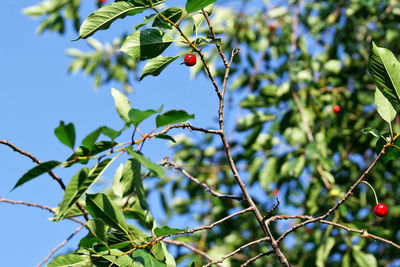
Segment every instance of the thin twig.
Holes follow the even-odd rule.
[[[273,254],[273,250],[270,250],[270,251],[258,254],[258,255],[248,260],[239,267],[242,267],[247,266],[249,264],[264,256],[267,256]]]
[[[15,151],[29,158],[36,163],[40,165],[41,161],[28,152],[22,150],[17,147],[6,140],[0,140],[0,144],[3,144],[8,146],[14,150]],[[53,171],[49,171],[48,174],[55,180],[59,183],[60,187],[64,190],[66,189],[66,187],[61,178],[56,175]],[[77,207],[81,210],[86,221],[90,220],[89,219],[87,212],[83,206],[78,202],[76,202]]]
[[[211,22],[207,13],[203,8],[202,11],[202,12],[204,16],[210,30],[213,41],[214,40],[216,39],[216,36],[212,26]],[[217,49],[226,68],[228,68],[228,64],[229,64],[222,50],[220,45],[218,44],[216,44]]]
[[[315,223],[319,222],[320,223],[331,225],[335,227],[341,228],[347,231],[348,232],[352,232],[360,234],[360,235],[365,234],[370,238],[389,244],[397,248],[398,249],[400,249],[400,245],[397,244],[391,241],[375,235],[368,233],[366,229],[359,230],[357,229],[350,228],[344,225],[337,223],[329,221],[311,217],[312,216],[300,215],[283,215],[279,216],[274,216],[271,220],[270,222],[278,220],[303,219],[301,220],[314,220]],[[281,236],[276,242],[280,242],[283,238]]]
[[[14,205],[16,204],[23,205],[40,208],[48,211],[52,213],[55,213],[55,211],[51,208],[50,207],[38,204],[26,202],[24,201],[14,201],[7,199],[3,198],[5,197],[0,196],[0,202],[9,203]],[[68,219],[83,225],[86,223],[82,221],[72,217],[68,218],[65,219]]]
[[[269,240],[269,237],[265,237],[248,243],[240,247],[234,251],[222,257],[220,260],[211,262],[203,266],[203,267],[207,267],[212,265],[213,264],[221,263],[226,259],[236,254],[242,250],[250,246],[261,243],[262,242]]]
[[[276,211],[276,209],[280,204],[279,200],[280,199],[276,198],[277,203],[269,210],[268,209],[267,213],[263,218],[264,222],[275,209]]]
[[[217,225],[230,219],[236,216],[253,210],[252,209],[250,206],[249,208],[239,211],[223,218],[215,222],[210,225],[203,226],[201,227],[195,228],[191,230],[184,231],[172,234],[165,235],[157,238],[157,242],[162,240],[173,235],[177,235],[190,234],[195,232],[204,230],[209,229],[211,229]]]
[[[302,223],[295,225],[291,228],[281,235],[277,241],[278,243],[283,240],[286,236],[295,230],[307,224],[323,220],[326,218],[333,212],[352,195],[354,190],[363,180],[366,176],[374,167],[377,163],[380,158],[385,152],[386,147],[385,145],[373,162],[369,167],[359,178],[348,191],[343,198],[339,201],[330,209],[324,214],[323,215],[316,218],[313,218],[306,221]],[[276,216],[275,216],[266,220],[265,224],[269,224],[270,222],[275,220]]]
[[[48,256],[37,265],[37,267],[43,266],[42,265],[46,262],[47,262],[54,253],[66,244],[69,240],[73,238],[75,234],[79,232],[86,224],[82,224],[82,225],[75,229],[73,233],[66,239],[51,251]]]
[[[206,183],[201,182],[196,178],[191,175],[186,171],[180,167],[179,168],[178,164],[173,161],[168,161],[168,158],[166,158],[166,159],[162,165],[167,165],[171,166],[175,169],[179,171],[192,181],[201,186],[206,192],[211,194],[213,196],[217,197],[221,199],[231,199],[242,200],[245,198],[242,196],[228,195],[224,195],[217,192],[216,192],[205,184]]]
[[[198,127],[193,126],[188,123],[180,123],[182,124],[177,124],[169,125],[164,128],[159,132],[154,133],[149,136],[149,138],[152,138],[161,135],[165,134],[170,130],[174,128],[186,128],[190,130],[191,131],[198,131],[206,133],[217,134],[221,134],[221,131],[219,130],[206,129]]]
[[[183,246],[196,253],[202,256],[210,261],[214,261],[213,260],[209,255],[202,251],[184,242],[170,239],[164,239],[163,242],[171,244],[178,246]],[[222,265],[221,264],[217,264],[217,266],[222,267]]]

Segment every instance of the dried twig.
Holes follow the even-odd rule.
[[[291,228],[281,235],[277,241],[278,243],[284,239],[287,235],[299,228],[307,224],[323,220],[329,216],[331,214],[352,195],[355,188],[363,181],[366,176],[374,167],[377,163],[380,158],[385,152],[387,146],[384,146],[384,147],[378,155],[373,162],[368,168],[351,187],[342,199],[339,201],[330,209],[324,214],[316,218],[309,219],[306,221],[302,223],[295,225]],[[279,218],[279,216],[275,216],[266,220],[265,222],[267,225],[271,222]]]
[[[191,131],[198,131],[206,133],[217,134],[221,134],[221,131],[219,130],[206,129],[193,126],[188,123],[183,123],[179,124],[175,124],[166,126],[166,127],[159,132],[158,132],[151,134],[149,138],[152,138],[161,135],[165,134],[170,130],[174,128],[187,128]]]
[[[0,144],[3,144],[8,146],[14,150],[15,151],[29,158],[36,163],[40,165],[41,161],[28,152],[22,150],[17,147],[6,140],[0,140]],[[48,172],[51,177],[59,183],[60,187],[64,190],[66,189],[66,187],[61,178],[56,175],[53,171],[50,171]],[[90,220],[89,219],[87,212],[83,206],[78,202],[76,202],[77,207],[81,210],[86,221]]]
[[[211,264],[221,263],[226,259],[236,254],[242,250],[250,246],[261,243],[262,242],[269,240],[269,237],[265,237],[248,243],[240,247],[234,251],[222,257],[220,260],[211,262],[203,266],[203,267],[207,267],[213,265]]]
[[[48,256],[37,265],[37,267],[43,266],[42,265],[46,262],[47,262],[54,253],[66,244],[69,240],[73,238],[75,234],[79,232],[86,224],[82,224],[82,225],[75,229],[73,233],[66,239],[51,251]]]
[[[258,254],[258,255],[248,260],[240,266],[242,267],[246,266],[251,263],[264,256],[267,256],[272,254],[273,252],[273,250],[270,250],[270,251]]]
[[[230,219],[236,216],[253,210],[252,209],[250,206],[249,208],[239,211],[223,218],[215,222],[210,225],[203,226],[201,227],[186,231],[184,231],[172,234],[165,235],[157,238],[157,242],[162,240],[173,235],[177,235],[190,234],[195,232],[204,230],[209,229],[211,229],[217,225]]]
[[[201,186],[205,191],[209,193],[213,196],[217,197],[221,199],[231,199],[242,200],[245,198],[242,196],[228,195],[224,195],[217,192],[216,192],[205,184],[206,183],[201,182],[196,178],[191,175],[186,171],[180,167],[179,168],[178,164],[173,161],[168,161],[168,158],[166,158],[166,159],[162,165],[167,165],[171,166],[175,169],[179,171],[192,181]]]
[[[50,207],[38,204],[26,202],[24,201],[14,201],[3,198],[5,197],[0,196],[0,202],[8,203],[13,204],[25,205],[27,206],[40,208],[48,211],[52,213],[55,213],[55,211],[51,208]],[[75,218],[71,217],[72,218],[65,218],[68,219],[83,225],[86,223]]]
[[[196,253],[202,256],[210,261],[214,261],[213,260],[209,255],[202,251],[184,242],[170,239],[164,239],[163,242],[179,246],[183,246]],[[216,264],[217,266],[222,267],[222,265],[220,264]]]

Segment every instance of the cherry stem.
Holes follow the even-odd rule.
[[[365,181],[362,181],[362,183],[367,184],[372,190],[374,194],[376,202],[376,204],[379,204],[378,200],[377,195],[373,187],[372,186],[372,185]]]

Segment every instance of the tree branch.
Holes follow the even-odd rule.
[[[208,260],[210,261],[214,261],[213,260],[209,255],[202,251],[184,242],[170,239],[166,239],[162,241],[164,242],[178,246],[183,246],[196,253],[202,256]],[[221,264],[217,264],[217,266],[222,267],[222,265]]]
[[[14,201],[3,198],[5,197],[0,196],[0,202],[9,203],[14,205],[16,204],[25,205],[27,206],[40,208],[48,211],[52,213],[55,213],[55,211],[51,208],[50,207],[38,204],[21,201]],[[65,219],[68,219],[83,225],[86,223],[84,222],[72,217],[68,218]]]
[[[3,144],[8,146],[14,150],[15,151],[29,158],[36,163],[40,165],[41,161],[28,152],[26,152],[20,149],[6,140],[0,140],[0,144]],[[49,171],[48,173],[53,179],[57,181],[63,190],[67,189],[61,178],[56,175],[53,171]],[[79,202],[76,202],[77,207],[81,210],[86,221],[90,220],[89,219],[87,212]]]
[[[193,126],[188,123],[180,123],[182,124],[177,124],[169,125],[164,128],[159,132],[154,133],[149,136],[149,138],[152,138],[161,135],[165,134],[170,130],[174,128],[186,128],[190,130],[191,131],[198,131],[206,133],[217,134],[221,134],[221,131],[219,130],[206,129]]]
[[[73,238],[75,234],[79,232],[86,224],[85,223],[83,224],[74,230],[74,232],[65,240],[52,250],[46,258],[40,262],[37,266],[38,267],[42,266],[45,262],[47,262],[54,253],[66,244],[69,240]]]
[[[226,259],[236,254],[242,250],[250,246],[261,243],[261,242],[268,241],[269,239],[269,237],[265,237],[248,243],[240,247],[234,251],[226,255],[220,259],[221,260],[211,262],[203,266],[203,267],[207,267],[212,265],[213,264],[221,263]]]
[[[239,211],[223,218],[215,222],[210,225],[208,225],[197,228],[191,229],[193,230],[184,231],[172,234],[165,235],[157,238],[157,242],[163,240],[168,237],[175,235],[190,234],[195,232],[204,230],[209,229],[211,229],[217,225],[230,219],[236,216],[253,210],[252,209],[250,206],[249,208]]]
[[[187,172],[185,170],[178,166],[178,164],[172,161],[169,161],[167,157],[164,159],[164,163],[161,165],[167,165],[171,166],[175,169],[179,171],[192,181],[201,186],[206,192],[211,194],[213,196],[217,197],[221,199],[231,199],[242,200],[245,198],[242,196],[228,195],[224,195],[214,191],[214,190],[209,187],[204,183],[199,181],[199,180],[192,176]]]

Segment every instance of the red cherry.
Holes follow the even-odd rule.
[[[191,54],[187,54],[184,58],[185,65],[188,66],[194,66],[196,64],[197,60],[195,55]]]
[[[100,0],[101,4],[103,4],[107,2],[107,0]]]
[[[380,203],[376,205],[374,209],[374,214],[379,217],[385,217],[387,215],[388,211],[388,209],[386,205],[382,203]]]
[[[272,24],[271,23],[268,27],[270,31],[275,31],[276,29],[276,25]]]
[[[333,109],[332,109],[335,114],[339,114],[341,111],[341,107],[338,105],[333,106]]]

